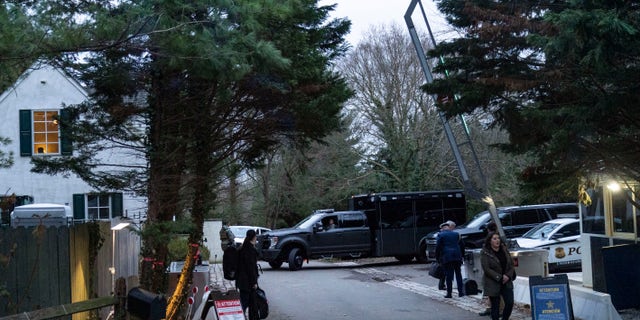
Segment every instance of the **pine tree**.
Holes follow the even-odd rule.
[[[560,194],[574,198],[579,179],[603,170],[614,177],[624,177],[637,180],[640,176],[636,165],[638,154],[638,117],[639,83],[634,78],[639,66],[638,4],[634,1],[443,1],[437,3],[449,21],[463,33],[463,37],[441,43],[429,55],[443,58],[443,63],[434,70],[443,76],[424,88],[431,93],[457,97],[454,102],[440,107],[451,116],[480,109],[492,115],[492,125],[506,129],[510,135],[510,142],[502,147],[511,152],[534,155],[536,163],[523,171],[521,177],[538,199]]]
[[[128,189],[148,197],[148,220],[142,232],[144,259],[140,284],[154,292],[163,292],[164,288],[168,238],[171,234],[173,217],[191,219],[190,250],[185,269],[170,303],[167,318],[175,318],[177,307],[185,296],[187,278],[193,268],[192,257],[201,241],[204,215],[215,207],[215,188],[228,164],[250,165],[258,162],[266,152],[286,141],[303,145],[321,138],[338,125],[341,105],[351,95],[343,80],[329,69],[333,60],[347,50],[342,36],[350,29],[347,20],[327,21],[333,6],[318,7],[317,1],[201,1],[186,2],[160,1],[83,2],[83,9],[90,18],[81,25],[83,31],[65,25],[59,29],[78,35],[80,49],[94,48],[79,61],[77,51],[68,51],[63,60],[68,68],[93,90],[90,101],[70,108],[71,120],[61,119],[61,126],[74,135],[74,156],[36,161],[35,171],[51,173],[74,172],[98,189]],[[126,149],[132,160],[131,166],[116,168],[102,161],[101,154],[115,148]],[[66,4],[52,1],[60,10]]]

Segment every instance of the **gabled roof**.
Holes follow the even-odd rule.
[[[45,68],[50,68],[54,70],[60,74],[65,79],[75,88],[85,96],[89,96],[87,90],[75,79],[62,69],[62,68],[51,63],[39,60],[34,63],[19,76],[14,83],[5,90],[0,96],[0,103],[2,103],[10,93],[12,91],[16,88],[35,71]]]

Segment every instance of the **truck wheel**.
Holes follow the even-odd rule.
[[[268,263],[270,264],[268,265],[270,265],[272,269],[278,269],[282,266],[283,262],[281,261],[272,261]]]
[[[290,251],[289,255],[289,259],[288,262],[289,266],[289,270],[294,271],[301,269],[303,264],[303,257],[300,252],[300,248],[294,248]]]
[[[427,263],[428,261],[428,259],[426,251],[426,243],[422,242],[419,247],[419,251],[417,255],[416,256],[416,260],[420,263]]]

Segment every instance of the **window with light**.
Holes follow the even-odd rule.
[[[58,110],[51,110],[47,111],[33,111],[33,155],[54,154],[60,154],[60,135],[58,121],[59,115]]]
[[[60,121],[71,123],[69,110],[63,109],[34,110],[26,109],[19,110],[20,150],[20,156],[24,157],[54,155],[72,155],[73,149],[73,144],[71,138],[72,134],[68,126],[61,125]]]

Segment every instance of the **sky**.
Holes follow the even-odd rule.
[[[351,45],[355,46],[359,41],[372,26],[387,25],[394,23],[398,24],[400,27],[407,28],[404,16],[412,0],[320,0],[318,4],[323,5],[337,4],[336,9],[332,12],[332,17],[337,18],[347,17],[352,21],[351,32],[346,38]],[[421,2],[425,8],[425,12],[435,36],[438,40],[438,35],[447,29],[445,21],[437,10],[434,0],[422,0]],[[417,30],[422,28],[426,30],[424,19],[418,14],[420,9],[416,9],[412,17]]]

